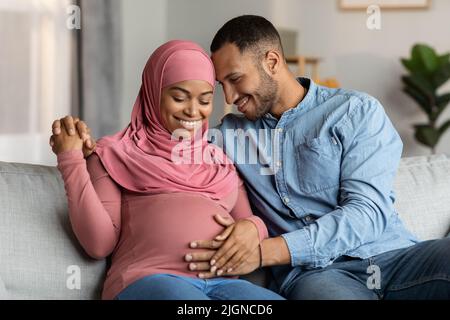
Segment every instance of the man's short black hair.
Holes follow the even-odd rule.
[[[280,36],[278,32],[271,22],[263,17],[254,15],[243,15],[230,20],[223,25],[216,34],[211,44],[210,49],[212,53],[213,53],[222,48],[225,44],[230,43],[235,44],[239,49],[241,53],[249,49],[255,53],[262,53],[262,50],[272,47],[272,49],[278,49],[282,55],[283,53]]]

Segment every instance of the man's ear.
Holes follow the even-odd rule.
[[[267,68],[270,74],[274,75],[279,71],[282,58],[279,52],[275,50],[271,50],[266,53],[265,60]]]

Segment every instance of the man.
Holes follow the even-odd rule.
[[[249,273],[261,266],[270,267],[273,275],[272,288],[289,299],[450,299],[450,238],[421,242],[405,229],[394,209],[392,185],[402,151],[401,139],[378,101],[369,95],[360,92],[322,87],[305,78],[294,79],[286,65],[279,35],[271,23],[262,17],[247,15],[229,20],[217,33],[211,44],[212,59],[215,65],[217,80],[222,84],[227,103],[235,103],[244,116],[231,114],[226,116],[219,127],[225,138],[223,147],[227,154],[235,163],[245,182],[254,213],[262,217],[266,223],[271,237],[259,243],[256,228],[248,222],[223,223],[229,227],[215,239],[193,239],[192,248],[210,249],[206,252],[193,252],[186,256],[192,270],[198,270],[203,278],[219,275],[239,275]],[[75,121],[79,132],[86,141],[85,155],[89,154],[95,146],[84,123]],[[239,150],[248,145],[250,155],[258,154],[263,161],[248,163],[239,158]],[[229,130],[243,132],[249,143],[242,143],[238,134],[232,136],[228,135]],[[66,128],[75,129],[72,118],[64,118]],[[54,128],[59,128],[59,121],[54,121]]]

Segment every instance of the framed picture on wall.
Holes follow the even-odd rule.
[[[382,9],[420,9],[429,8],[431,0],[339,0],[339,8],[345,10],[356,10],[367,9],[371,5],[378,5]]]

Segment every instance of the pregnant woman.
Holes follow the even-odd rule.
[[[219,148],[207,142],[202,134],[208,127],[208,118],[211,113],[215,80],[214,67],[208,55],[197,45],[191,42],[177,40],[168,42],[157,49],[149,59],[143,72],[142,85],[131,115],[131,122],[124,130],[99,140],[94,154],[85,160],[82,153],[83,141],[78,135],[68,135],[63,125],[60,134],[54,137],[53,150],[57,155],[58,167],[64,180],[69,206],[70,220],[75,234],[86,252],[94,258],[101,259],[111,255],[111,266],[107,273],[102,295],[102,299],[283,299],[271,291],[234,277],[224,277],[205,280],[199,278],[194,270],[189,270],[184,259],[192,239],[212,239],[225,228],[213,219],[218,214],[227,219],[245,219],[256,226],[261,240],[267,237],[267,230],[262,220],[252,214],[244,186],[233,165]],[[174,160],[174,148],[181,143],[172,137],[178,132],[184,137],[185,149],[191,154],[202,154],[202,159],[187,163]]]

